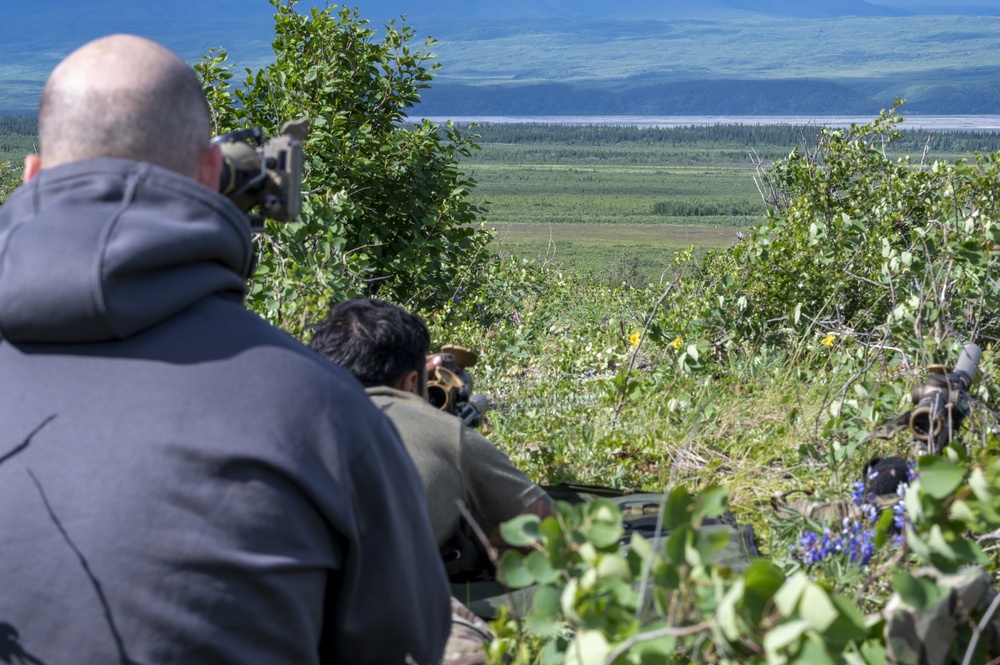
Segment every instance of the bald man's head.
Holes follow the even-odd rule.
[[[43,91],[38,118],[41,165],[47,168],[70,162],[97,157],[117,157],[150,162],[190,177],[198,177],[199,163],[207,149],[211,133],[210,112],[201,86],[193,70],[169,50],[154,42],[132,35],[115,35],[90,42],[70,55],[52,72]]]

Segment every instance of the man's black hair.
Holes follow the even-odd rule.
[[[337,304],[332,308],[327,320],[315,327],[310,347],[325,357],[348,370],[366,387],[391,386],[408,371],[415,370],[422,379],[430,343],[429,331],[421,318],[395,305],[376,299],[354,298]]]

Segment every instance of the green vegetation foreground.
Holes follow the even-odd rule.
[[[429,314],[443,336],[486,347],[485,378],[500,407],[490,420],[491,436],[542,482],[570,480],[666,490],[669,534],[662,553],[636,538],[624,564],[608,533],[621,535],[620,519],[609,506],[566,511],[557,525],[514,524],[510,536],[537,548],[537,555],[502,562],[512,585],[537,584],[545,588],[524,624],[499,622],[494,655],[511,654],[517,662],[843,662],[848,663],[919,662],[911,644],[888,631],[893,614],[879,614],[893,593],[908,611],[940,611],[954,598],[944,577],[974,564],[991,571],[996,562],[989,535],[1000,525],[1000,469],[996,460],[994,354],[1000,320],[996,312],[1000,155],[921,166],[887,156],[884,147],[899,137],[896,111],[888,111],[869,125],[824,132],[813,147],[796,151],[760,173],[768,201],[768,218],[743,240],[695,265],[678,256],[670,285],[657,291],[563,277],[516,261],[495,268],[483,291]],[[920,461],[903,503],[874,523],[853,519],[846,524],[776,511],[784,495],[807,492],[815,502],[848,504],[870,458],[913,454],[909,440],[865,441],[870,431],[911,407],[910,393],[932,363],[953,364],[962,345],[973,340],[985,348],[980,381],[974,386],[970,436]],[[769,558],[739,573],[710,563],[718,544],[698,530],[700,519],[719,514],[725,494],[734,513],[757,527]],[[941,615],[933,625],[948,626],[945,636],[917,636],[917,643],[942,642],[933,662],[985,662],[986,637],[972,628],[987,609],[982,595],[968,601],[965,619]]]

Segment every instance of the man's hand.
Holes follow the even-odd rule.
[[[425,365],[428,378],[433,375],[435,370],[443,364],[443,356],[439,352],[434,354],[428,354],[426,357],[426,363]]]

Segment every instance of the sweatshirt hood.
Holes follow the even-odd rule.
[[[42,171],[11,195],[0,211],[0,336],[11,342],[62,343],[93,342],[127,338],[173,316],[209,296],[223,293],[240,300],[253,263],[253,249],[248,225],[242,213],[224,197],[189,178],[143,162],[104,158],[71,163]]]

